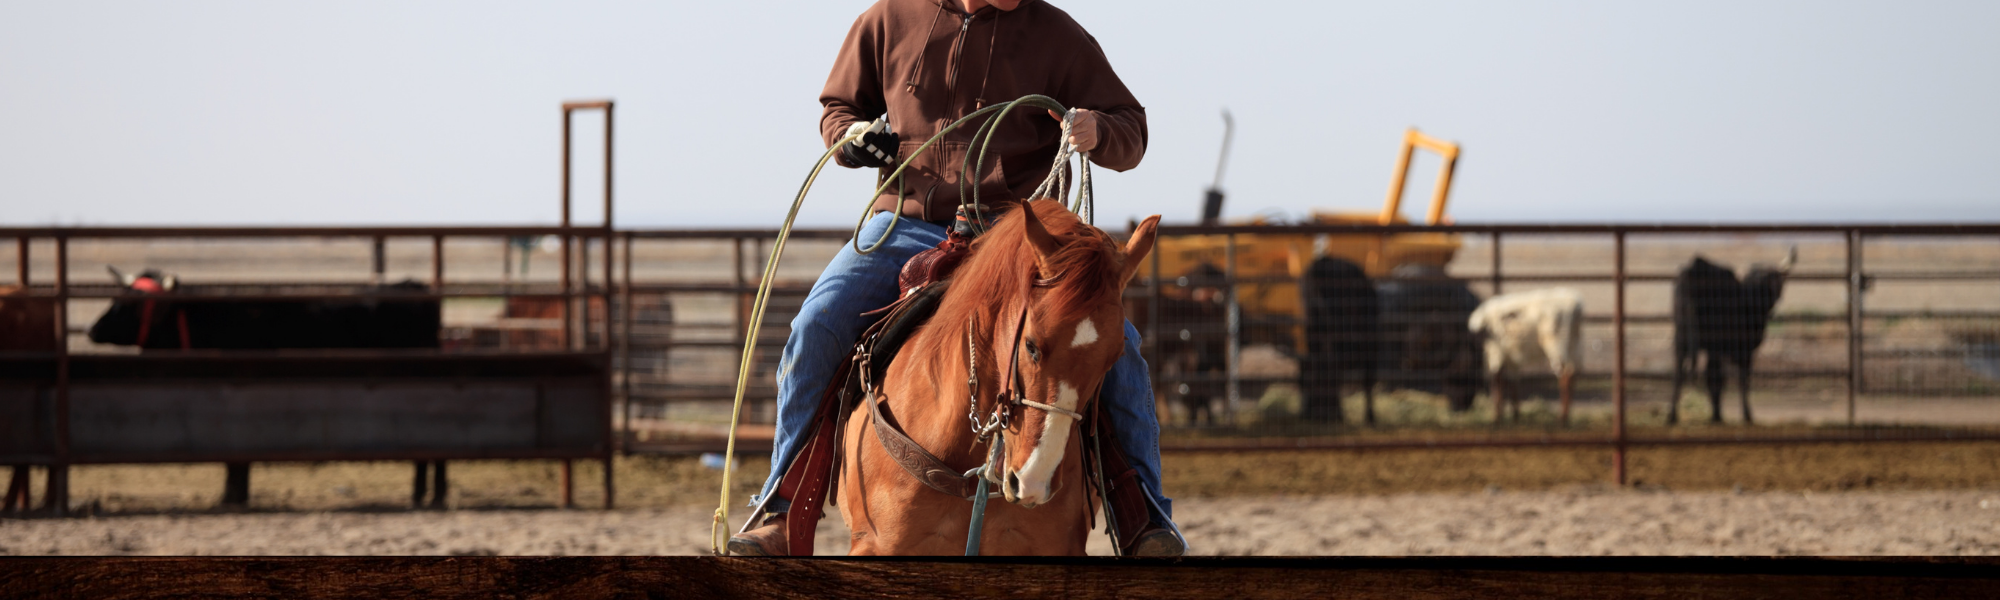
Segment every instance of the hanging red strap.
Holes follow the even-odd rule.
[[[147,298],[143,302],[138,334],[136,339],[135,346],[143,349],[149,337],[151,323],[155,305],[155,300],[151,298]]]
[[[181,349],[185,351],[191,349],[191,344],[190,331],[187,322],[185,309],[180,308],[176,308],[175,313],[177,323]]]

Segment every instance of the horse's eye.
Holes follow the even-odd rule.
[[[1031,361],[1039,363],[1040,358],[1040,353],[1038,345],[1032,340],[1028,340],[1026,343],[1026,352]]]

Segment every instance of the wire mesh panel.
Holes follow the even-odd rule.
[[[630,341],[628,447],[641,451],[713,446],[725,438],[756,291],[774,241],[772,232],[740,232],[703,235],[698,232],[673,232],[661,236],[637,235],[633,242],[631,284],[635,305],[671,306],[671,320],[637,320]],[[846,241],[845,232],[795,231],[785,249],[763,317],[746,393],[743,437],[753,444],[768,442],[775,413],[779,359],[800,304],[825,266]]]
[[[1746,435],[1734,429],[1744,423],[1740,356],[1748,355],[1750,408],[1756,425],[1775,434],[1824,436],[1821,426],[1956,425],[2000,422],[2000,412],[1971,399],[1991,391],[1997,307],[1986,292],[2000,276],[1998,235],[1890,237],[1861,228],[1456,226],[1438,229],[1301,226],[1297,228],[1167,228],[1126,295],[1127,314],[1141,334],[1166,445],[1194,447],[1251,443],[1407,444],[1418,435],[1427,444],[1602,443]],[[670,306],[671,318],[638,319],[631,341],[632,439],[653,450],[709,448],[723,439],[750,304],[771,236],[761,232],[639,232],[634,259],[634,305]],[[742,439],[756,444],[770,434],[778,357],[799,302],[848,234],[829,230],[794,239],[781,268],[755,360]],[[1711,405],[1711,356],[1720,380],[1721,411]],[[1932,266],[1952,259],[1960,269],[1941,279]]]
[[[1865,342],[1859,357],[1862,364],[1860,378],[1863,391],[1884,406],[1923,401],[1948,402],[1951,397],[1989,399],[2000,394],[2000,241],[1990,237],[1964,236],[1944,237],[1870,236],[1861,250],[1866,292],[1862,309]]]
[[[1997,236],[1868,236],[1860,229],[1634,228],[1617,263],[1613,227],[1542,233],[1531,227],[1456,227],[1442,256],[1398,256],[1395,230],[1356,233],[1189,227],[1168,231],[1158,244],[1164,259],[1127,294],[1153,370],[1162,423],[1175,437],[1344,437],[1475,425],[1548,437],[1610,433],[1619,388],[1628,402],[1624,423],[1661,435],[1682,435],[1718,418],[1728,427],[1753,422],[1776,427],[1992,424],[2000,421],[2000,410],[1949,397],[1991,393],[2000,347]],[[1511,400],[1496,412],[1495,390]],[[1298,296],[1274,302],[1274,289]]]

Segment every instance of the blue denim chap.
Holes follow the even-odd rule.
[[[898,296],[898,276],[903,265],[918,253],[936,246],[946,238],[946,229],[932,223],[906,218],[897,221],[894,230],[878,249],[866,255],[856,252],[852,242],[843,247],[814,284],[794,321],[778,369],[777,419],[772,470],[760,493],[750,501],[753,507],[772,494],[802,443],[829,380],[867,325],[861,313],[886,306]],[[1120,446],[1152,497],[1155,523],[1171,525],[1172,504],[1160,488],[1159,428],[1146,364],[1140,354],[1140,337],[1128,320],[1125,325],[1125,350],[1102,385],[1101,392]],[[857,237],[864,246],[879,238],[891,223],[891,214],[883,211],[870,219]],[[779,513],[789,508],[789,502],[779,497],[766,510]]]

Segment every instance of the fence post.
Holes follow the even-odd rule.
[[[1847,348],[1848,352],[1847,419],[1849,427],[1856,424],[1856,399],[1862,385],[1862,340],[1861,336],[1862,320],[1862,286],[1864,277],[1861,270],[1862,235],[1860,229],[1849,229],[1846,242],[1846,262],[1848,323]]]
[[[1156,242],[1150,254],[1151,274],[1149,289],[1147,330],[1145,331],[1144,348],[1152,350],[1151,358],[1148,362],[1150,387],[1154,390],[1160,390],[1161,382],[1159,376],[1160,371],[1159,334],[1161,290],[1162,283],[1161,274],[1161,256],[1166,245]],[[1167,419],[1171,420],[1171,411],[1167,411]]]
[[[382,284],[386,276],[386,243],[385,236],[377,235],[372,238],[372,269],[371,282],[376,285]]]
[[[624,233],[625,246],[622,267],[622,282],[623,308],[620,313],[622,320],[622,332],[619,339],[621,349],[623,369],[620,382],[621,390],[620,395],[624,404],[624,414],[623,429],[618,439],[622,450],[629,454],[630,450],[628,444],[631,437],[632,422],[634,410],[632,395],[632,381],[635,369],[633,364],[631,348],[635,316],[633,285],[633,255],[634,237],[630,231]]]
[[[44,493],[45,503],[53,516],[66,516],[69,499],[68,472],[72,449],[70,391],[70,363],[67,320],[68,316],[67,237],[58,234],[55,239],[54,259],[55,285],[54,315],[56,339],[57,377],[56,384],[56,425],[57,457],[55,463],[49,466],[46,489]]]
[[[571,252],[572,236],[567,229],[571,226],[572,147],[572,107],[566,104],[562,107],[561,181],[560,185],[561,209],[560,225],[566,230],[561,234],[561,256],[562,266],[560,278],[562,297],[560,314],[562,321],[562,350],[567,351],[573,350],[572,305],[575,299],[571,294],[571,280],[572,258]],[[565,495],[567,495],[567,462],[565,462]],[[565,498],[565,508],[569,504]]]
[[[1491,278],[1492,296],[1502,295],[1502,283],[1501,232],[1497,229],[1491,232]]]
[[[745,237],[733,237],[733,260],[735,279],[735,285],[733,297],[735,323],[734,332],[745,332],[748,325],[748,313],[752,307],[746,296],[751,288],[748,283],[745,262]],[[745,341],[738,339],[738,345]]]
[[[1625,231],[1621,229],[1614,232],[1615,248],[1614,281],[1615,285],[1614,318],[1615,339],[1614,380],[1614,443],[1613,466],[1616,485],[1623,486],[1627,482],[1626,459],[1626,388],[1627,350],[1626,327],[1626,292],[1627,276]]]
[[[590,237],[578,235],[577,240],[577,281],[574,301],[578,302],[579,345],[578,350],[591,350],[590,340],[592,317],[589,302],[591,298],[589,279],[590,273]]]
[[[1226,300],[1227,304],[1226,320],[1228,348],[1226,370],[1226,396],[1230,414],[1230,422],[1234,424],[1240,398],[1241,315],[1238,293],[1237,278],[1237,248],[1236,237],[1233,233],[1227,235],[1225,250],[1225,279],[1227,286]]]
[[[444,278],[444,235],[433,235],[433,261],[432,284],[435,293],[443,294]]]

